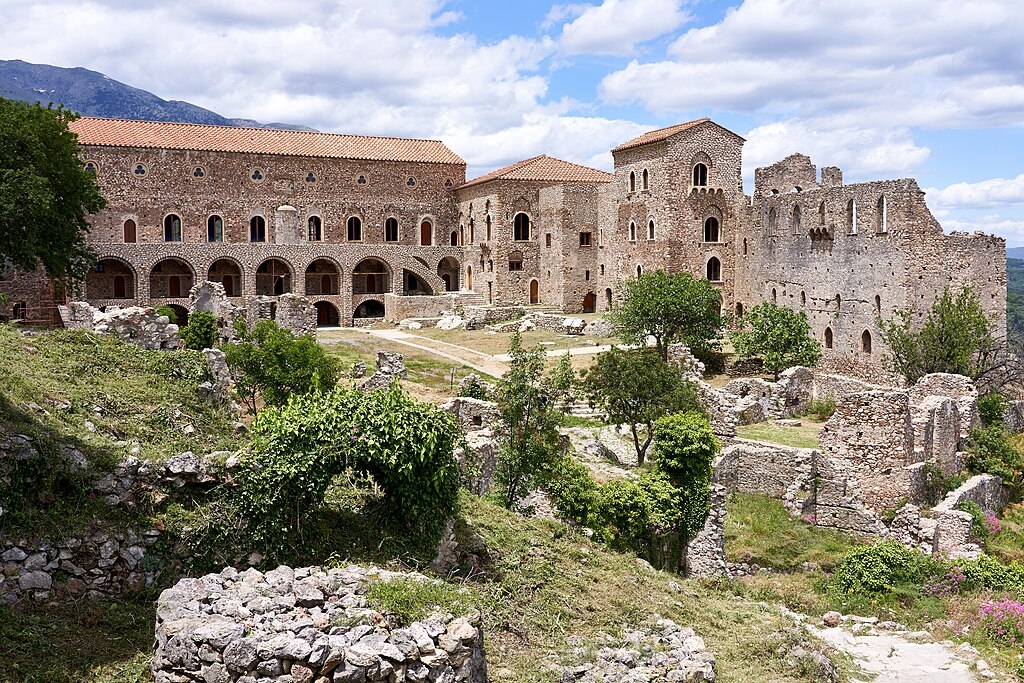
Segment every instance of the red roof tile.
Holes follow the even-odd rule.
[[[81,145],[250,153],[275,155],[454,164],[464,165],[465,161],[453,152],[442,141],[338,134],[285,130],[83,117],[71,123],[69,128],[77,134]]]
[[[610,173],[547,156],[541,155],[506,166],[469,181],[461,187],[465,187],[499,179],[550,182],[608,183],[615,177]]]
[[[612,152],[617,152],[656,142],[662,141],[676,134],[704,123],[713,122],[708,118],[702,118],[700,119],[659,129],[645,133],[614,148]],[[720,126],[719,127],[734,135],[737,135]]]

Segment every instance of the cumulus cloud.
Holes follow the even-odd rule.
[[[746,113],[782,112],[803,118],[848,114],[863,126],[1014,125],[1019,123],[1019,110],[1024,101],[1024,53],[1019,49],[1018,6],[1011,0],[966,3],[961,0],[868,0],[856,3],[824,3],[819,0],[749,0],[729,11],[719,24],[688,30],[671,45],[667,59],[643,63],[636,61],[602,79],[601,92],[611,102],[640,102],[654,111],[725,110]]]
[[[935,210],[992,208],[1010,206],[1024,208],[1024,173],[1010,179],[996,178],[973,183],[956,183],[941,189],[935,188],[926,188],[928,203]]]
[[[605,0],[599,5],[555,5],[549,13],[546,24],[550,25],[571,17],[572,21],[562,26],[560,50],[565,55],[582,54],[623,56],[633,54],[636,45],[672,32],[692,18],[684,9],[682,0]]]

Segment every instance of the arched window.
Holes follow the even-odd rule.
[[[642,271],[642,267],[639,263],[636,267],[636,273],[638,278],[642,275],[643,269]]]
[[[524,213],[519,213],[514,216],[513,237],[515,241],[526,241],[530,239],[530,219],[528,215]]]
[[[123,239],[124,243],[137,243],[137,226],[135,220],[129,219],[124,222],[123,229]]]
[[[719,259],[713,256],[707,261],[706,269],[707,279],[712,282],[717,282],[721,281],[721,263]]]
[[[655,240],[655,223],[653,219],[650,219],[648,225],[648,240]]]
[[[356,216],[351,216],[347,222],[347,237],[348,241],[362,241],[361,226],[361,222],[360,218]]]
[[[427,246],[431,245],[433,241],[432,236],[432,224],[426,220],[421,223],[420,230],[420,244],[423,246]]]
[[[629,175],[629,185],[628,185],[630,193],[635,192],[636,188],[636,178],[635,174],[632,170]]]
[[[636,227],[635,222],[631,221],[629,225],[629,241],[636,241]]]
[[[878,200],[876,210],[876,231],[879,233],[887,233],[887,201],[885,195],[881,195]]]
[[[519,251],[514,251],[509,256],[509,271],[523,271],[523,254]]]
[[[459,241],[458,236],[458,231],[453,230],[450,234],[450,246],[458,246]]]
[[[313,215],[308,218],[308,241],[315,242],[322,241],[323,237],[322,230],[322,221],[319,216]]]
[[[646,168],[642,172],[642,190],[649,190],[649,174]]]
[[[856,200],[851,198],[847,205],[847,223],[848,233],[852,235],[857,234],[857,213]]]
[[[720,242],[720,227],[718,219],[713,216],[706,218],[704,225],[704,242]]]
[[[398,220],[393,217],[388,217],[385,222],[385,242],[397,242],[399,239],[399,229]]]
[[[777,302],[777,290],[773,287],[771,294],[772,298],[772,302],[775,303]]]
[[[703,163],[698,163],[693,166],[692,173],[692,185],[696,187],[704,187],[708,185],[708,167]]]
[[[775,236],[776,232],[777,215],[776,210],[773,206],[769,210],[767,224],[769,237]]]
[[[211,215],[208,219],[208,236],[208,242],[224,242],[223,227],[223,220],[221,216],[217,215]]]
[[[164,220],[164,241],[169,242],[178,242],[182,240],[181,223],[180,217],[174,214],[168,214]]]
[[[250,242],[257,242],[261,243],[266,241],[266,220],[261,216],[253,216],[250,221]]]
[[[872,354],[872,340],[870,332],[868,330],[864,330],[861,336],[861,349],[862,353],[868,354]]]
[[[826,327],[824,334],[824,347],[827,349],[833,349],[833,332],[830,327]]]
[[[791,227],[793,232],[796,232],[800,230],[801,220],[801,211],[799,205],[794,205],[793,207],[791,221]]]

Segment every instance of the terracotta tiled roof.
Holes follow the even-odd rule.
[[[441,141],[337,134],[285,130],[83,117],[71,123],[69,128],[78,135],[80,145],[250,153],[274,155],[456,164],[465,164],[464,160],[453,152]]]
[[[700,119],[659,129],[645,133],[614,148],[612,152],[618,152],[651,143],[662,141],[676,134],[704,123],[713,122],[708,118],[702,118]],[[723,127],[718,126],[724,130],[728,130]],[[727,131],[734,135],[731,131]]]
[[[603,183],[612,181],[614,176],[610,173],[547,156],[541,155],[506,166],[469,181],[461,187],[465,187],[499,179],[509,180],[556,182]]]

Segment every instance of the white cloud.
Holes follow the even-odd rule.
[[[688,30],[671,45],[668,59],[646,63],[635,62],[605,77],[601,86],[603,96],[611,102],[640,102],[654,111],[689,111],[715,109],[746,113],[782,113],[803,117],[850,114],[862,126],[1017,125],[1024,100],[1024,53],[1020,50],[1019,7],[1014,0],[963,1],[959,0],[867,0],[855,3],[811,0],[749,0],[729,12],[718,25]]]
[[[996,215],[964,219],[942,219],[942,225],[945,232],[965,232],[969,233],[980,232],[997,235],[1006,239],[1008,247],[1024,245],[1024,219],[1008,218]]]
[[[1024,209],[1024,172],[1012,179],[996,178],[973,183],[956,183],[941,189],[935,188],[925,188],[928,204],[936,211],[967,208],[974,209],[1012,206]]]
[[[562,5],[553,7],[546,22],[550,24],[571,17],[575,17],[571,22],[563,25],[560,42],[560,50],[563,54],[628,55],[633,53],[636,45],[672,32],[692,18],[684,9],[682,0],[605,0],[599,5]]]

